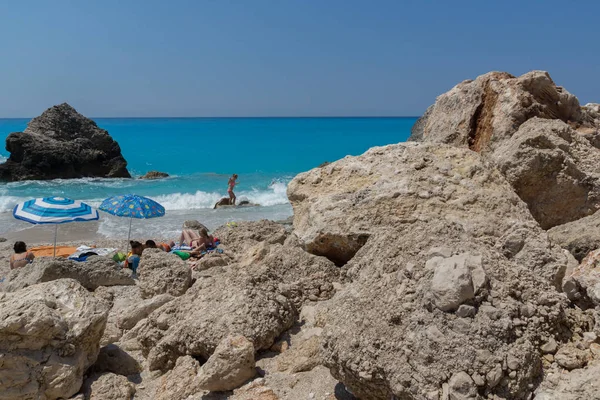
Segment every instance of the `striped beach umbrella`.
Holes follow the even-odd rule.
[[[119,217],[125,217],[130,219],[129,229],[127,243],[127,252],[129,248],[129,242],[131,231],[132,222],[134,218],[139,219],[145,219],[165,216],[165,210],[163,206],[151,199],[141,196],[133,194],[126,195],[115,196],[105,199],[98,209]]]
[[[47,197],[32,199],[16,205],[13,211],[13,216],[17,219],[25,221],[34,224],[55,224],[54,247],[54,255],[56,255],[56,244],[58,224],[74,222],[84,222],[98,220],[99,216],[97,210],[82,202],[60,197]]]

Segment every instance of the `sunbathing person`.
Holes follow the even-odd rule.
[[[208,231],[205,229],[201,229],[199,232],[200,235],[199,238],[195,239],[190,242],[190,246],[192,247],[192,252],[196,252],[201,251],[208,250],[214,247],[214,237],[208,234]]]
[[[172,248],[173,246],[174,248],[175,244],[172,240],[170,243],[161,242],[157,244],[154,240],[147,240],[144,245],[144,248],[156,248],[161,249],[161,250],[166,252],[170,252]]]
[[[10,269],[16,269],[21,268],[32,262],[35,257],[33,253],[27,251],[27,247],[25,243],[21,241],[17,241],[14,245],[14,252],[16,253],[11,256],[9,261]]]

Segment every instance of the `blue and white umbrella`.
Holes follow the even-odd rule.
[[[17,219],[25,221],[34,224],[56,224],[54,239],[54,256],[56,253],[56,244],[58,224],[73,222],[85,222],[99,219],[98,211],[86,204],[82,202],[60,197],[47,197],[29,200],[16,205],[13,211],[13,216]]]

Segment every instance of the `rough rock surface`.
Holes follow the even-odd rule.
[[[127,163],[123,157],[118,143],[112,139],[108,132],[98,127],[95,122],[80,114],[68,104],[63,104],[51,107],[39,116],[31,120],[24,132],[11,133],[6,140],[6,150],[11,154],[6,163],[0,165],[0,180],[9,181],[91,177],[128,178]]]
[[[198,385],[201,389],[213,391],[223,391],[232,390],[238,387],[256,375],[254,352],[254,346],[249,340],[242,336],[231,336],[222,340],[206,363],[200,368],[198,378]]]
[[[548,376],[537,390],[534,400],[600,400],[600,362],[593,365],[589,365],[587,368],[574,370],[567,373],[555,373]]]
[[[135,282],[128,273],[122,270],[112,259],[98,256],[94,256],[89,258],[86,262],[77,262],[70,260],[59,258],[55,259],[49,258],[42,258],[35,260],[35,262],[19,269],[13,270],[6,276],[6,280],[0,284],[0,292],[12,292],[38,283],[47,282],[59,279],[68,278],[75,279],[88,290],[94,290],[101,286],[134,285]]]
[[[550,238],[552,242],[557,244],[568,251],[580,262],[593,250],[600,248],[600,212],[597,212],[592,215],[582,218],[578,220],[551,228],[548,232]]]
[[[139,275],[139,287],[143,298],[149,298],[161,294],[168,294],[172,296],[179,296],[185,293],[192,283],[192,272],[188,265],[175,254],[167,253],[159,249],[146,249],[143,253],[138,271]]]
[[[371,149],[362,156],[345,158],[328,166],[299,175],[288,185],[288,194],[295,211],[295,233],[308,249],[335,259],[345,259],[351,283],[325,304],[323,342],[323,357],[333,376],[345,383],[361,399],[388,399],[392,396],[402,399],[424,398],[461,393],[468,398],[473,392],[472,380],[480,395],[498,395],[505,398],[526,399],[543,372],[539,347],[549,337],[559,336],[567,330],[566,300],[554,289],[562,279],[568,260],[560,247],[549,244],[547,236],[501,174],[471,150],[441,145],[407,144]],[[462,272],[451,279],[461,288],[442,287],[441,294],[449,293],[452,306],[444,306],[446,297],[436,296],[433,291],[436,272],[441,273],[459,264]],[[462,318],[453,312],[458,303],[474,308],[474,313],[465,311]],[[355,239],[362,236],[364,244]]]
[[[532,214],[544,229],[569,222],[594,213],[600,206],[600,150],[595,148],[580,134],[563,121],[543,119],[536,117],[524,122],[510,139],[498,145],[492,156],[497,166],[511,184],[520,198],[528,204]]]
[[[156,171],[150,171],[141,177],[139,178],[141,179],[145,179],[149,180],[160,179],[164,178],[169,177],[169,174],[167,173]]]
[[[199,231],[203,229],[207,231],[209,231],[207,227],[203,224],[196,220],[186,220],[183,225],[183,229],[191,229]]]
[[[0,397],[8,399],[26,399],[32,398],[49,399],[68,398],[78,392],[83,382],[83,374],[96,360],[99,350],[99,344],[107,319],[108,305],[91,294],[76,281],[71,279],[63,279],[50,282],[42,283],[11,293],[0,293],[0,377]]]
[[[575,268],[563,281],[563,290],[572,301],[578,304],[583,308],[600,306],[600,248],[591,252],[583,260],[580,265]]]
[[[167,370],[173,368],[178,356],[189,355],[206,360],[210,357],[221,340],[230,335],[242,335],[252,342],[256,350],[269,349],[278,336],[292,326],[299,312],[299,308],[304,302],[312,300],[325,300],[331,298],[335,292],[332,282],[343,280],[341,271],[325,258],[313,256],[297,247],[261,243],[248,250],[246,256],[240,257],[244,263],[235,263],[223,268],[221,273],[200,278],[186,293],[161,307],[131,330],[124,339],[136,338],[147,357],[150,370]]]
[[[108,287],[102,286],[94,291],[94,295],[104,300],[110,304],[111,308],[109,312],[107,324],[101,342],[101,346],[105,346],[112,343],[118,342],[121,338],[124,332],[122,328],[119,328],[119,318],[122,312],[137,304],[144,302],[141,296],[140,291],[138,286],[114,286]]]
[[[506,73],[492,72],[461,83],[439,97],[422,121],[422,140],[426,142],[446,143],[480,152],[501,167],[523,200],[528,204],[537,220],[545,228],[572,221],[591,214],[600,207],[600,165],[597,161],[599,148],[596,144],[599,128],[599,115],[593,105],[581,107],[576,97],[554,83],[547,72],[533,71],[518,78]],[[548,120],[545,125],[541,119]]]
[[[221,247],[237,254],[241,254],[249,248],[261,242],[265,242],[269,244],[274,244],[276,243],[283,244],[286,239],[288,234],[284,226],[275,222],[267,220],[262,220],[258,221],[247,221],[239,222],[233,225],[226,225],[219,228],[214,231],[213,235],[221,240]]]
[[[133,303],[118,311],[117,320],[117,327],[124,330],[130,330],[141,320],[147,317],[155,310],[174,299],[173,295],[165,294],[161,294],[154,297]]]
[[[103,374],[94,374],[84,381],[83,392],[85,400],[131,400],[136,392],[134,385],[131,383],[123,376],[110,373]]]
[[[161,377],[159,386],[156,391],[155,400],[184,400],[202,390],[198,386],[198,370],[201,368],[199,362],[191,356],[184,356],[178,358],[174,368]]]
[[[406,140],[411,141],[416,141],[418,142],[423,140],[424,129],[428,119],[434,107],[435,106],[431,105],[427,109],[423,115],[417,120],[411,129],[411,136]]]

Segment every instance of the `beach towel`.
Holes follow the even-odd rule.
[[[178,256],[183,260],[186,260],[190,258],[191,257],[190,253],[185,252],[175,250],[177,251],[173,251],[172,253],[177,255]]]
[[[72,253],[69,257],[69,259],[77,259],[84,254],[91,255],[93,254],[101,256],[110,256],[117,250],[113,248],[98,248],[82,245],[76,249],[76,251]]]
[[[39,246],[32,248],[27,250],[31,252],[37,257],[52,257],[54,254],[54,246]],[[56,257],[62,257],[67,258],[77,250],[77,248],[72,246],[56,246]]]

